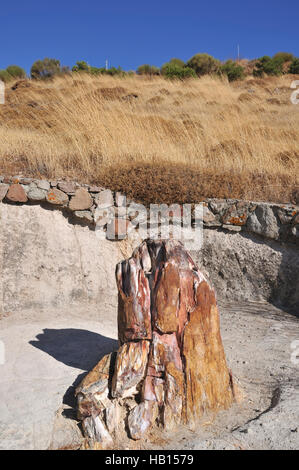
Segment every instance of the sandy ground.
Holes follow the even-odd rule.
[[[0,319],[0,371],[1,375],[0,392],[0,449],[40,449],[77,448],[81,440],[81,432],[75,419],[73,394],[74,386],[102,355],[117,348],[117,319],[101,311],[101,321],[95,321],[95,311],[79,308],[71,311],[54,311],[13,313]],[[147,439],[139,447],[153,449],[299,449],[299,319],[265,303],[246,303],[242,304],[221,304],[221,330],[228,363],[244,395],[241,402],[215,416],[204,417],[197,430],[180,429],[179,433],[165,436],[155,441]]]

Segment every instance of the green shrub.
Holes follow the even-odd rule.
[[[150,76],[154,75],[158,75],[160,74],[160,70],[158,67],[151,65],[147,64],[143,64],[137,68],[137,74],[142,75],[150,75]]]
[[[125,73],[120,66],[118,67],[111,67],[110,69],[106,70],[105,71],[106,74],[113,76],[124,76],[125,74]]]
[[[5,83],[10,81],[11,79],[12,81],[12,76],[6,71],[8,70],[0,70],[0,80],[4,82]]]
[[[4,82],[8,82],[11,80],[18,78],[24,78],[26,77],[26,73],[25,70],[20,67],[16,65],[10,65],[4,70],[0,70],[0,80],[2,80]]]
[[[195,72],[192,68],[188,67],[183,67],[175,63],[170,62],[165,64],[161,67],[161,74],[167,78],[173,79],[174,78],[180,79],[193,78],[191,77],[196,78],[197,76]]]
[[[34,79],[46,79],[51,78],[56,75],[60,75],[69,72],[68,67],[61,67],[59,60],[50,58],[44,58],[46,59],[36,61],[31,68],[31,77]]]
[[[260,77],[264,75],[278,76],[289,71],[286,67],[288,62],[295,60],[293,54],[285,52],[280,52],[275,54],[272,58],[268,56],[264,56],[258,59],[254,68],[253,73],[254,76]]]
[[[272,59],[277,68],[281,68],[283,74],[286,73],[288,73],[290,64],[294,59],[295,58],[293,54],[291,53],[284,52],[280,52],[276,54],[275,54]]]
[[[285,52],[278,52],[273,56],[273,60],[275,61],[282,62],[282,63],[289,62],[293,61],[294,57],[295,56],[291,53]]]
[[[237,63],[232,61],[233,60],[227,60],[220,68],[220,72],[223,74],[227,75],[229,82],[241,79],[243,79],[245,75],[243,67]]]
[[[289,73],[294,74],[299,74],[299,58],[294,58],[291,64],[290,65],[289,69]]]
[[[172,58],[168,63],[180,66],[180,67],[184,67],[186,65],[184,61],[178,58]]]
[[[88,72],[92,75],[100,75],[106,73],[106,69],[104,67],[100,68],[92,66],[90,66]]]
[[[275,59],[268,56],[264,56],[260,58],[259,58],[257,62],[253,71],[253,75],[257,77],[261,77],[266,74],[267,75],[277,76],[282,74],[283,72],[283,63],[281,59],[279,57]]]
[[[97,68],[99,67],[90,66],[87,62],[83,61],[78,61],[72,68],[73,73],[74,72],[85,72],[89,73],[93,75],[98,75],[105,74],[113,76],[117,75],[120,76],[124,76],[127,72],[123,71],[121,67],[115,68],[117,67],[112,67],[109,69],[107,69],[103,67]]]
[[[75,65],[72,67],[72,71],[75,72],[79,72],[84,71],[88,72],[90,68],[90,66],[86,63],[88,62],[82,61],[77,61]]]
[[[26,77],[26,73],[24,69],[16,65],[11,65],[7,67],[6,70],[11,77],[14,78],[24,78]]]
[[[195,55],[188,61],[186,65],[194,70],[197,75],[201,76],[201,75],[218,73],[220,68],[220,61],[216,59],[208,54],[204,53],[200,53]]]

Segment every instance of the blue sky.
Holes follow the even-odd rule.
[[[35,60],[50,57],[59,58],[62,64],[72,66],[78,60],[85,60],[90,64],[96,66],[105,66],[105,60],[109,59],[109,65],[122,66],[125,70],[136,69],[139,64],[150,63],[158,66],[175,56],[186,60],[198,52],[207,52],[222,60],[236,57],[238,43],[242,57],[252,58],[267,54],[272,55],[279,51],[290,51],[299,57],[299,30],[298,26],[299,4],[298,0],[265,0],[237,1],[153,0],[141,1],[130,0],[103,2],[99,0],[59,0],[44,1],[30,0],[15,0],[0,4],[0,68],[5,68],[12,63],[24,67],[29,73],[30,67]]]

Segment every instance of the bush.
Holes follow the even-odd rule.
[[[11,80],[18,78],[26,78],[26,74],[25,70],[20,67],[16,65],[10,65],[4,70],[0,70],[0,80],[2,80],[4,82],[8,82]]]
[[[266,74],[267,75],[277,76],[282,74],[283,72],[283,63],[281,59],[279,57],[275,59],[268,56],[263,56],[257,60],[255,67],[253,71],[253,75],[257,77],[261,77]]]
[[[106,75],[107,74],[113,76],[124,76],[126,74],[122,69],[120,66],[118,68],[114,67],[109,68],[111,69],[105,70]]]
[[[72,68],[73,73],[74,72],[85,72],[89,73],[93,75],[98,75],[105,74],[113,76],[117,75],[119,76],[123,76],[127,73],[123,71],[121,67],[115,68],[117,67],[112,67],[109,69],[103,68],[105,67],[97,68],[99,67],[90,66],[87,62],[83,61],[78,61]]]
[[[274,63],[275,64],[282,69],[282,73],[288,73],[290,65],[294,59],[295,58],[293,54],[292,53],[284,52],[280,52],[276,54],[275,54],[272,59]]]
[[[189,67],[183,67],[175,63],[170,62],[165,64],[161,67],[161,74],[167,78],[173,79],[174,78],[182,79],[191,78],[196,78],[197,76],[194,70]]]
[[[160,69],[157,67],[152,65],[146,64],[142,64],[144,65],[139,66],[137,70],[137,74],[142,75],[148,75],[152,76],[153,75],[159,75],[160,73]]]
[[[299,58],[294,58],[291,64],[290,65],[289,69],[289,73],[294,74],[299,74]]]
[[[172,58],[168,63],[180,66],[181,68],[184,67],[185,67],[185,62],[182,60],[178,58]]]
[[[93,75],[98,75],[106,72],[105,68],[99,68],[92,66],[90,66],[87,62],[83,61],[77,61],[75,65],[72,68],[72,72],[84,72],[89,73]]]
[[[232,61],[233,60],[229,60],[226,62],[220,68],[220,72],[223,74],[227,75],[229,82],[241,79],[243,79],[245,75],[243,67],[237,63]]]
[[[294,56],[292,53],[284,52],[278,52],[273,56],[273,60],[276,61],[283,63],[288,62],[292,62],[294,58]]]
[[[106,69],[104,67],[100,68],[92,66],[90,66],[88,72],[92,75],[99,75],[104,74],[106,73]]]
[[[26,77],[26,73],[24,69],[16,65],[11,65],[7,67],[6,70],[11,77],[14,78],[24,78]]]
[[[6,83],[7,82],[11,80],[12,79],[11,75],[6,71],[8,70],[0,70],[0,80]]]
[[[201,53],[195,55],[188,61],[186,65],[194,70],[196,74],[200,76],[202,75],[209,74],[218,73],[220,68],[220,61],[209,55],[205,53]]]
[[[46,79],[54,77],[55,75],[59,75],[70,72],[68,67],[61,67],[59,60],[50,58],[44,58],[46,59],[36,61],[31,68],[31,77],[34,79]]]
[[[289,71],[288,67],[288,63],[294,61],[294,57],[293,54],[285,52],[280,52],[275,54],[272,58],[268,56],[264,56],[258,59],[256,63],[253,71],[253,75],[257,77],[261,77],[264,75],[269,75],[276,76],[281,75]]]
[[[86,63],[88,62],[82,61],[78,61],[77,60],[76,65],[73,66],[72,69],[73,72],[79,72],[84,71],[88,72],[90,68],[90,66]]]

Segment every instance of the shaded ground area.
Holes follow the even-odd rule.
[[[54,312],[14,314],[0,321],[0,338],[5,344],[5,363],[0,365],[1,375],[0,393],[3,398],[0,405],[0,449],[41,449],[77,446],[81,439],[81,432],[74,418],[73,408],[74,404],[73,397],[74,387],[89,369],[106,353],[118,347],[115,339],[116,323],[112,319],[106,318],[103,323],[92,321],[87,312],[74,309],[70,312],[62,311]]]
[[[1,376],[0,392],[2,397],[0,408],[0,449],[10,449],[76,448],[80,445],[81,432],[75,419],[73,393],[75,385],[100,357],[110,351],[117,348],[117,332],[116,319],[102,312],[101,321],[93,321],[94,311],[75,309],[71,311],[49,311],[41,313],[28,312],[13,314],[0,320],[0,340],[5,344],[5,362],[0,366]],[[245,395],[241,403],[235,405],[229,410],[215,416],[204,417],[197,431],[180,430],[179,434],[165,435],[163,439],[151,438],[139,445],[144,448],[191,449],[268,449],[273,448],[294,449],[299,447],[299,363],[292,345],[299,340],[299,320],[266,303],[221,305],[222,335],[228,363]]]

